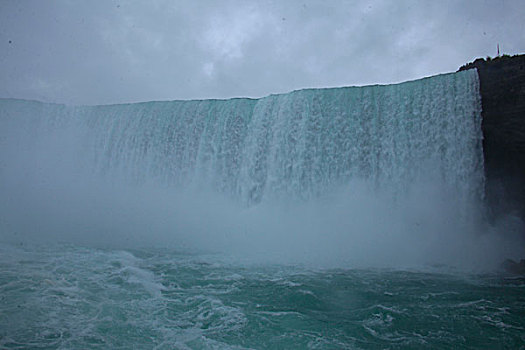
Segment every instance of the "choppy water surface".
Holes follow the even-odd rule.
[[[177,349],[196,348],[320,348],[324,349],[363,348],[523,348],[525,341],[525,279],[498,275],[472,275],[414,271],[337,269],[319,270],[295,266],[259,265],[241,263],[220,255],[189,255],[167,250],[145,249],[128,251],[82,247],[70,245],[40,246],[24,246],[2,245],[0,251],[0,348],[140,348]]]

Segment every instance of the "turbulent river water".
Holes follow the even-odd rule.
[[[486,274],[468,274],[429,267],[425,270],[359,269],[318,269],[278,264],[256,264],[238,261],[224,255],[186,254],[166,249],[115,250],[62,244],[58,245],[2,245],[0,249],[0,347],[10,349],[262,349],[350,349],[499,348],[520,349],[525,342],[525,278]]]

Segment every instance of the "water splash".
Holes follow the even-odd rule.
[[[480,125],[481,121],[477,74],[473,70],[394,85],[352,88],[302,90],[255,100],[245,99],[157,102],[123,105],[65,108],[61,106],[44,114],[58,114],[62,124],[73,122],[88,143],[85,149],[96,169],[105,172],[120,172],[119,178],[128,177],[140,181],[157,181],[181,187],[207,187],[247,203],[258,203],[268,198],[317,198],[335,186],[344,185],[355,179],[365,180],[380,188],[405,193],[414,182],[433,177],[467,200],[480,200],[483,195],[483,166]]]
[[[462,71],[395,85],[302,90],[258,99],[244,99],[156,102],[101,106],[65,106],[18,100],[0,100],[0,139],[2,231],[46,236],[44,232],[99,242],[150,244],[159,241],[177,246],[240,252],[267,257],[273,255],[304,261],[352,262],[373,261],[388,265],[437,257],[440,262],[464,256],[466,247],[472,247],[472,234],[479,230],[480,205],[483,201],[484,184],[479,83],[476,71]]]

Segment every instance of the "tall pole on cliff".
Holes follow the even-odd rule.
[[[497,45],[497,56],[499,57],[500,56],[500,52],[499,43]]]

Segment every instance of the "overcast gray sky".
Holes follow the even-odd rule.
[[[206,1],[192,0],[96,1],[52,0],[46,1],[0,0],[0,97],[22,98],[70,104],[100,104],[156,100],[223,98],[246,96],[257,97],[308,87],[325,87],[393,83],[457,70],[461,65],[478,57],[495,56],[498,42],[503,53],[514,54],[525,52],[525,0],[419,1],[390,0],[358,1]]]

